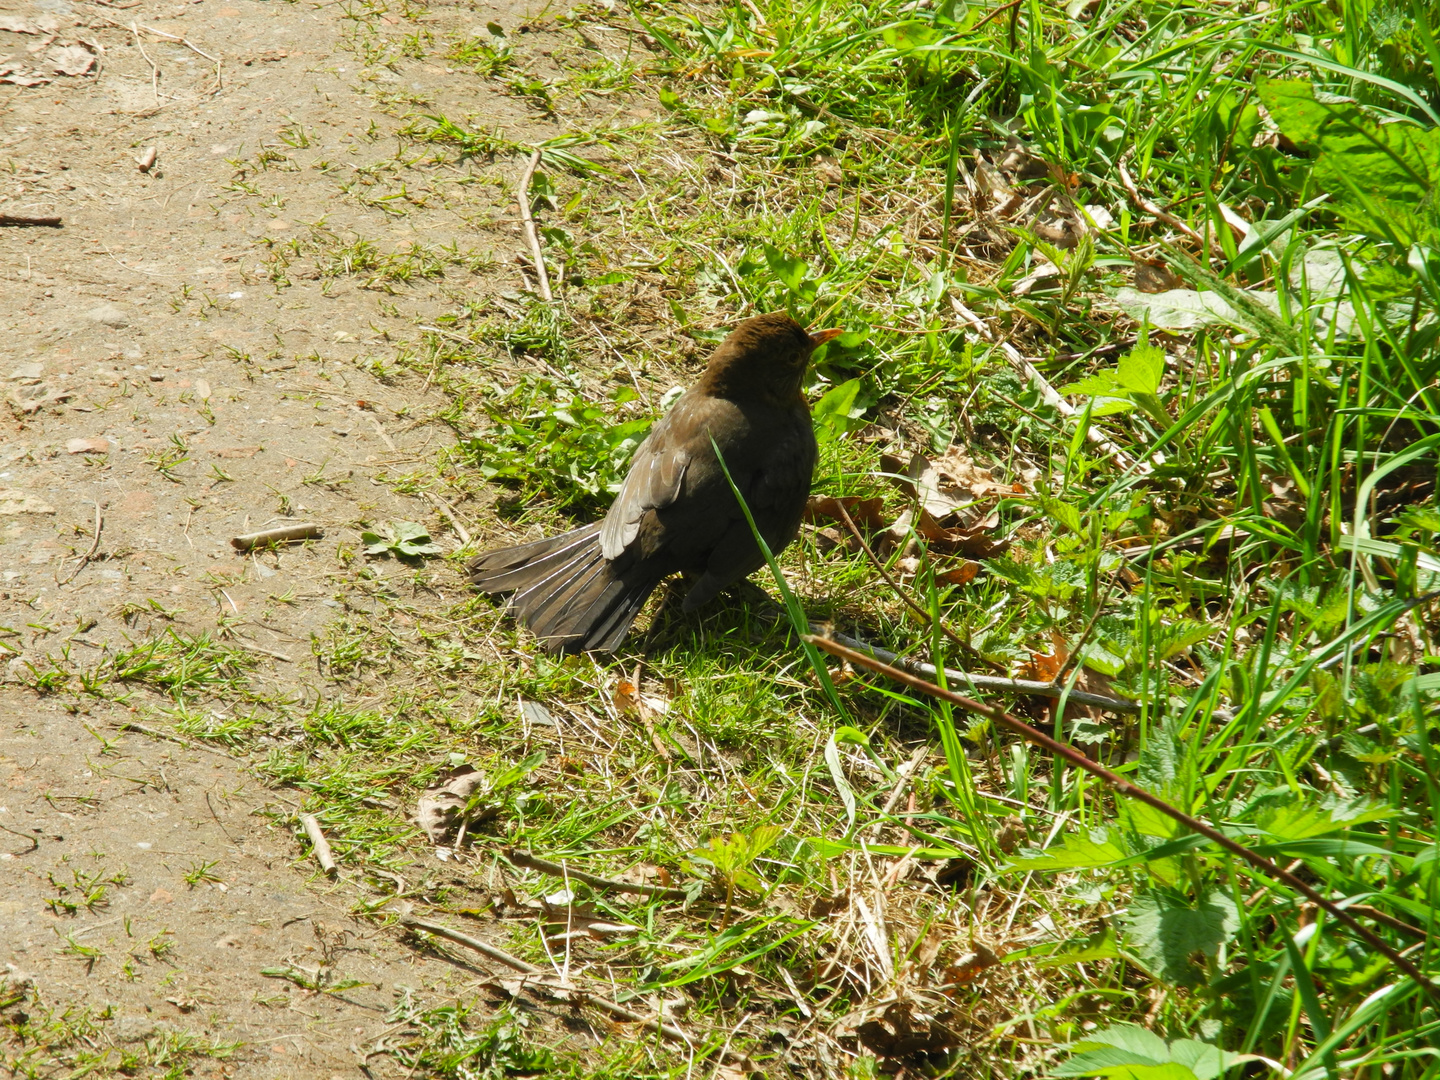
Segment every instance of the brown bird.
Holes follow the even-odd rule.
[[[555,537],[482,554],[470,565],[470,580],[487,594],[513,593],[508,608],[553,651],[614,651],[656,585],[678,571],[695,577],[685,597],[682,610],[691,612],[764,564],[764,558],[713,450],[717,446],[769,549],[778,553],[797,533],[810,488],[817,451],[809,410],[800,388],[813,350],[843,331],[830,329],[811,335],[784,313],[769,313],[743,320],[713,354],[699,382],[686,391],[640,445],[620,492],[603,521]]]

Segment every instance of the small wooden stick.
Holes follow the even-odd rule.
[[[103,517],[100,504],[97,500],[95,504],[95,519],[92,546],[81,558],[80,562],[72,573],[62,581],[57,578],[57,585],[64,585],[73,581],[84,568],[93,558],[99,546],[103,522]]]
[[[233,537],[230,542],[236,550],[247,552],[258,547],[281,543],[323,538],[323,529],[316,523],[300,523]]]
[[[1039,370],[1007,342],[998,340],[980,318],[957,298],[951,296],[951,308],[983,339],[999,348],[1014,368],[1020,373],[1039,391],[1043,400],[1063,416],[1072,417],[1078,412],[1054,388]],[[1087,430],[1087,440],[1112,457],[1121,468],[1130,468],[1135,460],[1110,441],[1092,423]],[[1147,465],[1141,465],[1141,471],[1150,471]]]
[[[442,513],[449,521],[464,544],[469,544],[472,538],[469,532],[460,520],[454,508],[444,499],[433,492],[426,492],[430,499],[435,503]]]
[[[1141,193],[1126,168],[1126,161],[1131,153],[1127,151],[1118,161],[1118,170],[1122,186],[1133,202],[1141,209],[1185,235],[1213,257],[1223,260],[1227,258],[1221,245],[1212,238],[1207,242],[1206,238],[1181,219],[1161,208],[1151,200],[1146,199]]]
[[[507,848],[504,855],[517,867],[536,870],[556,877],[573,879],[601,889],[619,891],[665,899],[687,900],[687,893],[681,889],[640,884],[608,879],[540,858],[514,848]]]
[[[286,654],[270,649],[242,636],[236,635],[237,639],[243,647],[251,651],[259,653],[287,663],[293,663],[293,658]]]
[[[152,74],[152,91],[157,107],[161,105],[160,96],[158,90],[158,83],[159,71],[158,67],[145,50],[137,25],[133,21],[130,28],[134,37],[136,45],[146,62],[150,66]]]
[[[205,744],[192,741],[178,734],[131,721],[119,721],[112,724],[117,730],[128,731],[142,734],[154,739],[170,741],[188,749],[204,751],[233,760],[233,756],[227,752]]]
[[[338,872],[329,844],[322,831],[317,819],[313,815],[301,813],[299,819],[312,843],[314,855],[327,876],[335,877]]]
[[[391,452],[398,453],[397,447],[379,419],[372,414],[369,419],[376,432],[384,442]]]
[[[542,157],[541,151],[536,149],[528,162],[519,184],[517,196],[519,207],[535,266],[542,298],[548,302],[554,302],[537,228],[529,204],[529,187],[534,173]]]
[[[62,218],[58,216],[35,216],[0,214],[0,227],[63,227]]]
[[[528,976],[535,977],[536,984],[551,989],[562,990],[618,1019],[639,1024],[646,1030],[653,1031],[690,1046],[695,1045],[688,1035],[678,1027],[637,1013],[606,998],[596,995],[567,981],[560,981],[548,976],[540,969],[494,946],[441,924],[403,914],[399,919],[400,924],[408,928],[422,930],[461,944]],[[721,1058],[736,1058],[740,1056],[727,1051],[721,1051]]]
[[[1058,698],[1064,694],[1064,687],[1047,682],[978,674],[947,668],[943,672],[948,684],[972,685],[978,690],[1013,693]],[[882,663],[928,679],[933,679],[938,672],[934,665],[900,656],[894,652],[830,629],[810,624],[811,633],[825,636],[837,643]],[[1130,700],[1075,689],[1069,692],[1068,701],[1120,713],[1140,712],[1139,704]]]
[[[527,974],[542,974],[542,969],[528,963],[497,947],[439,923],[407,915],[401,915],[398,920],[401,925],[411,929],[418,929],[456,942],[474,950],[514,970]]]

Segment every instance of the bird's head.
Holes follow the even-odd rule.
[[[785,313],[773,312],[752,317],[739,323],[713,354],[702,379],[702,387],[710,394],[734,400],[758,400],[785,406],[803,400],[801,388],[811,355],[818,346],[842,333],[842,329],[828,329],[811,334]]]

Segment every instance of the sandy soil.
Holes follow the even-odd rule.
[[[95,1021],[70,1052],[89,1049],[114,1069],[127,1052],[153,1065],[166,1034],[241,1045],[231,1054],[191,1054],[195,1074],[275,1077],[353,1075],[382,1034],[398,988],[473,984],[477,969],[423,955],[348,915],[354,897],[319,876],[296,837],[292,802],[224,754],[117,729],[134,710],[30,689],[56,656],[91,669],[166,630],[223,633],[256,657],[258,685],[303,701],[332,692],[307,644],[350,601],[335,572],[337,543],[356,547],[362,521],[424,521],[449,551],[456,540],[434,503],[383,482],[424,460],[450,435],[421,379],[386,374],[392,331],[517,284],[512,259],[521,246],[512,189],[524,159],[511,157],[438,171],[407,163],[393,136],[408,109],[442,111],[519,140],[556,134],[558,121],[442,62],[405,60],[397,45],[420,24],[389,11],[240,0],[122,3],[0,2],[0,124],[0,215],[62,218],[63,227],[0,227],[0,678],[0,827],[0,955],[12,987],[29,978],[45,1008]],[[402,254],[418,243],[474,254],[409,282],[335,267],[348,250]],[[302,519],[322,525],[325,540],[275,554],[240,556],[228,544],[233,535]],[[499,24],[518,35],[525,13],[502,4],[433,10],[423,27],[437,34]],[[321,994],[261,971],[287,967],[361,985]],[[393,62],[361,65],[356,48],[392,48]],[[373,1076],[396,1070],[384,1056],[368,1059]],[[435,603],[462,588],[452,570]],[[496,277],[489,253],[513,268]]]

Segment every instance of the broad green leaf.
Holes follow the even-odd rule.
[[[1069,395],[1089,395],[1094,396],[1113,395],[1124,392],[1124,388],[1120,383],[1116,371],[1103,371],[1060,388],[1060,392]]]
[[[1321,836],[1353,825],[1391,818],[1396,810],[1387,804],[1358,798],[1346,800],[1332,799],[1320,804],[1296,802],[1268,806],[1257,815],[1254,823],[1262,830],[1282,840],[1300,840]]]
[[[1118,941],[1114,927],[1107,922],[1100,930],[1086,938],[1039,945],[1011,951],[1001,958],[1002,963],[1029,961],[1040,967],[1058,967],[1120,957]]]
[[[902,54],[933,44],[942,37],[942,33],[927,23],[917,20],[911,20],[887,28],[881,31],[882,41]]]
[[[1232,899],[1219,891],[1208,892],[1198,903],[1178,893],[1167,890],[1151,889],[1137,898],[1130,906],[1125,923],[1126,937],[1134,952],[1153,973],[1171,983],[1190,987],[1199,981],[1200,972],[1191,959],[1197,952],[1213,958],[1221,945],[1233,937],[1239,926],[1239,914]]]
[[[1082,869],[1109,866],[1127,857],[1130,853],[1118,832],[1100,828],[1067,833],[1058,844],[1054,844],[1042,851],[1028,851],[1013,857],[1004,869],[1022,871],[1050,871]]]
[[[1132,394],[1156,394],[1163,378],[1165,367],[1165,351],[1154,345],[1138,345],[1120,358],[1115,376],[1118,387]]]
[[[801,259],[788,255],[768,243],[764,245],[766,261],[773,274],[789,289],[794,292],[799,292],[810,271],[809,265]]]
[[[812,418],[818,440],[828,442],[840,437],[850,430],[854,418],[856,396],[860,388],[860,379],[851,379],[833,387],[818,401],[812,410]]]
[[[1440,181],[1440,130],[1402,122],[1382,124],[1354,101],[1317,101],[1313,87],[1305,81],[1260,79],[1257,84],[1260,97],[1284,133],[1297,144],[1317,152],[1311,173],[1319,189],[1330,192],[1356,225],[1373,235],[1394,235],[1409,243],[1435,236],[1433,204]],[[1426,203],[1433,212],[1424,213]]]
[[[1213,1080],[1236,1065],[1254,1059],[1251,1055],[1234,1054],[1214,1045],[1191,1039],[1181,1039],[1168,1043],[1158,1035],[1138,1025],[1121,1023],[1093,1033],[1071,1047],[1075,1055],[1052,1070],[1052,1075],[1059,1077],[1097,1076],[1120,1080]]]

